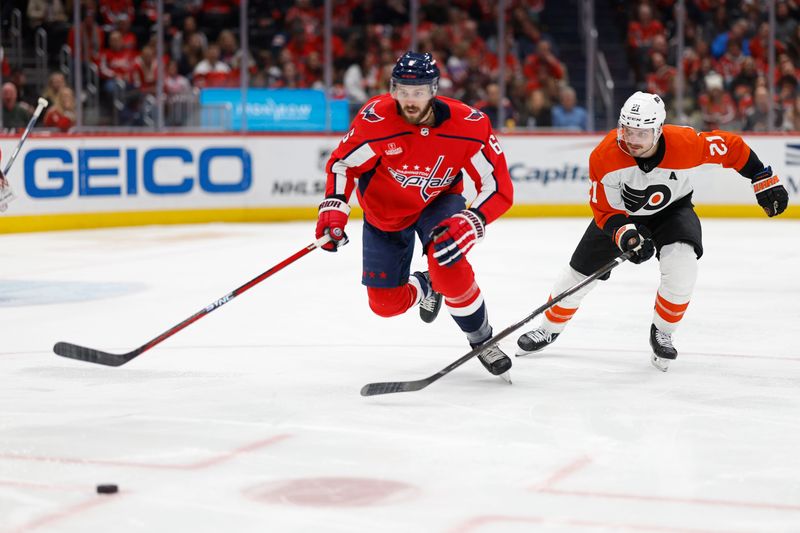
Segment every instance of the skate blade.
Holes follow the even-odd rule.
[[[509,384],[513,384],[512,383],[510,376],[510,371],[507,371],[502,374],[498,376],[501,378]]]
[[[654,367],[663,372],[667,372],[669,368],[670,359],[661,358],[653,354],[651,357],[651,362]]]

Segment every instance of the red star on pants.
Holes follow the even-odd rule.
[[[370,278],[374,278],[375,277],[375,273],[374,272],[370,272],[369,275]]]
[[[381,279],[385,279],[387,278],[387,274],[385,272],[381,272],[379,275]]]

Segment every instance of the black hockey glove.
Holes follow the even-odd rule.
[[[777,175],[773,175],[771,165],[756,174],[752,179],[752,183],[757,201],[769,217],[773,217],[782,213],[788,205],[788,192],[781,183]]]
[[[630,223],[619,228],[615,233],[615,242],[623,253],[641,246],[640,249],[631,256],[630,261],[635,264],[640,264],[651,258],[655,252],[655,247],[653,242],[649,237],[649,232],[646,228]]]

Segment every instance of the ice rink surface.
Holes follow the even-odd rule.
[[[538,531],[747,532],[800,532],[800,274],[799,221],[778,220],[706,220],[699,279],[689,310],[674,340],[680,354],[667,374],[649,364],[648,336],[658,278],[657,263],[624,264],[590,294],[566,331],[550,349],[534,357],[515,359],[509,386],[472,360],[422,391],[366,398],[358,393],[367,382],[418,379],[434,374],[470,349],[445,310],[433,325],[422,324],[415,311],[391,320],[371,315],[360,279],[360,223],[348,225],[352,243],[336,254],[315,251],[121,368],[109,368],[57,357],[51,347],[58,340],[121,353],[134,349],[313,241],[313,222],[266,225],[210,225],[134,228],[0,236],[0,532],[190,531],[195,532],[418,532],[471,533]],[[498,220],[471,254],[496,332],[521,319],[543,303],[587,223],[587,219]],[[109,496],[94,494],[97,483],[118,483],[121,492]],[[518,333],[501,344],[512,353]]]

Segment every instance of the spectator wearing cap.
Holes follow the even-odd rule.
[[[730,129],[736,126],[733,123],[736,117],[735,105],[730,95],[724,91],[722,76],[716,73],[711,73],[705,77],[706,92],[698,98],[698,102],[702,115],[704,123],[703,129],[708,131],[716,129]]]

